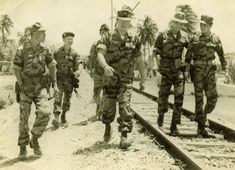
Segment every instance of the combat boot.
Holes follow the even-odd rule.
[[[18,157],[21,161],[22,160],[26,159],[27,155],[27,152],[26,147],[27,146],[23,145],[21,146],[20,147],[20,152]]]
[[[172,122],[171,125],[170,130],[170,134],[173,136],[179,135],[180,134],[178,129],[176,123]]]
[[[38,142],[38,138],[34,136],[31,138],[30,145],[30,146],[33,150],[34,154],[38,156],[42,155],[42,153]]]
[[[67,123],[66,116],[66,112],[64,110],[61,115],[61,123],[63,124]]]
[[[57,113],[54,113],[54,118],[52,122],[52,125],[57,128],[59,127],[59,112],[55,112]]]
[[[203,137],[208,137],[209,136],[208,132],[205,128],[205,123],[203,122],[198,122],[198,124],[197,135]]]
[[[104,140],[105,142],[109,142],[111,138],[111,127],[110,123],[106,124],[105,125],[105,129],[104,136]]]
[[[126,132],[122,132],[120,140],[120,149],[128,149],[131,145],[131,144],[127,139],[127,133]]]
[[[161,115],[159,114],[157,119],[157,123],[159,127],[162,127],[163,125],[164,119],[164,115],[162,113]]]

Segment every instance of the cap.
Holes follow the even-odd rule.
[[[128,6],[127,5],[123,5],[122,9],[117,12],[117,18],[123,20],[131,20],[131,19],[133,15],[132,9]]]
[[[173,21],[185,24],[189,22],[186,20],[186,17],[184,13],[182,12],[176,12],[174,16],[175,17],[170,20]]]
[[[207,24],[212,25],[213,23],[213,17],[206,15],[201,15],[201,18],[200,23],[205,24]]]
[[[70,36],[74,37],[76,35],[74,33],[70,32],[65,32],[62,34],[62,38],[66,38],[66,37]]]
[[[109,31],[110,30],[107,24],[102,24],[100,28],[100,32],[102,30],[106,31]]]
[[[37,22],[30,27],[27,28],[30,30],[31,34],[34,32],[41,31],[45,31],[45,30],[41,24],[42,23]]]

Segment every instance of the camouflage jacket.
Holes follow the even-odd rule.
[[[51,67],[55,67],[56,63],[48,49],[40,45],[39,44],[35,51],[35,49],[33,49],[32,45],[30,42],[26,42],[25,44],[21,46],[17,49],[16,54],[13,60],[13,69],[21,71],[22,80],[27,93],[32,94],[30,93],[39,92],[40,89],[45,87],[44,78],[44,76],[46,72],[46,65],[49,69]]]
[[[111,36],[105,39],[102,39],[98,44],[97,49],[102,49],[106,51],[105,57],[106,61],[110,66],[114,68],[115,72],[116,73],[122,76],[129,77],[130,79],[133,75],[134,67],[134,59],[141,56],[141,45],[139,40],[135,34],[130,30],[127,32],[123,38],[120,35],[116,29],[111,35]]]
[[[94,70],[95,73],[101,75],[104,73],[104,69],[102,68],[98,62],[97,57],[97,46],[100,42],[100,40],[96,42],[92,45],[92,46],[90,50],[90,56],[89,60],[91,61],[88,61],[93,63],[91,65],[93,66]]]
[[[225,69],[227,64],[227,63],[224,57],[224,52],[222,46],[222,44],[218,36],[217,36],[213,33],[211,33],[209,37],[207,37],[203,34],[201,33],[197,35],[194,35],[190,43],[185,57],[185,61],[190,64],[191,60],[204,60],[202,61],[214,60],[215,58],[215,51],[218,55],[222,66],[222,69]]]
[[[78,67],[81,62],[80,57],[75,51],[75,50],[71,48],[66,52],[64,46],[63,46],[56,50],[53,56],[57,63],[56,68],[57,66],[57,75],[58,79],[64,77],[68,78],[72,73],[78,70]]]
[[[153,52],[157,55],[160,55],[161,59],[160,63],[159,70],[167,70],[165,71],[175,70],[181,67],[182,63],[182,57],[183,49],[188,47],[189,38],[188,37],[187,33],[183,32],[184,31],[179,31],[175,37],[170,29],[160,33],[159,34],[156,40]]]
[[[159,34],[156,40],[153,53],[154,52],[159,55],[160,55],[161,58],[166,59],[181,59],[182,57],[182,52],[185,46],[187,48],[189,40],[187,33],[183,32],[184,31],[179,31],[175,38],[171,30],[166,30],[166,31],[159,33]]]

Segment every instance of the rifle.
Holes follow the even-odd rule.
[[[50,100],[54,98],[56,96],[52,95],[54,96],[51,96],[50,88],[54,86],[50,76],[49,73],[45,73],[43,76],[43,81],[45,85],[47,92],[49,96],[48,100]]]
[[[70,76],[70,80],[72,84],[74,92],[77,94],[78,94],[77,90],[79,87],[79,78],[78,80],[75,76],[75,73],[72,71],[71,70]]]

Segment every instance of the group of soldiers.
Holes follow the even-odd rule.
[[[52,85],[55,94],[54,105],[54,118],[52,122],[53,126],[58,128],[60,123],[66,123],[66,113],[70,108],[70,99],[72,95],[73,89],[78,87],[78,80],[81,73],[82,63],[78,54],[71,47],[73,43],[74,33],[70,32],[66,32],[62,34],[64,45],[57,50],[52,55],[47,48],[39,44],[45,40],[45,30],[40,23],[36,23],[29,28],[30,32],[30,39],[23,44],[17,51],[13,63],[18,84],[20,97],[19,101],[20,107],[20,116],[18,144],[20,148],[19,158],[24,158],[28,155],[26,147],[29,143],[35,155],[42,155],[38,140],[42,135],[49,121],[51,112],[48,105],[48,86]],[[177,124],[180,124],[180,120],[183,102],[185,78],[190,70],[195,89],[196,107],[195,105],[196,120],[198,123],[198,134],[204,136],[208,135],[205,127],[206,115],[214,110],[217,99],[215,73],[216,69],[212,62],[215,58],[214,53],[217,52],[223,68],[227,73],[227,64],[225,60],[221,43],[219,38],[210,31],[213,23],[213,18],[205,15],[201,16],[200,24],[201,32],[190,37],[182,29],[184,25],[187,21],[184,13],[180,12],[176,12],[170,22],[170,26],[166,31],[160,32],[156,40],[153,52],[156,57],[160,56],[159,73],[163,76],[159,89],[158,115],[157,122],[160,127],[164,124],[164,115],[168,109],[168,97],[172,85],[174,85],[174,94],[175,100],[174,104],[172,121],[170,129],[172,135],[178,134]],[[104,137],[104,142],[110,142],[112,132],[111,123],[114,121],[116,112],[116,102],[119,107],[118,128],[121,135],[120,144],[120,149],[126,149],[132,145],[127,138],[133,127],[132,116],[130,109],[130,105],[132,89],[134,66],[136,64],[141,76],[140,87],[141,91],[145,89],[145,74],[141,51],[141,44],[132,26],[131,21],[134,15],[132,9],[128,6],[124,5],[117,13],[117,17],[115,25],[115,30],[111,33],[107,24],[102,24],[100,28],[100,39],[92,45],[90,52],[90,57],[94,59],[91,64],[94,68],[94,99],[97,105],[96,116],[105,124]],[[33,102],[36,107],[36,119],[31,131],[32,135],[30,140],[28,120]],[[203,109],[203,90],[207,98],[207,103]],[[184,60],[182,59],[183,48],[187,48],[187,52]]]
[[[188,22],[186,19],[185,14],[177,11],[170,23],[170,28],[159,34],[156,40],[153,53],[157,56],[160,55],[159,71],[162,76],[161,84],[159,88],[158,117],[157,122],[160,127],[163,125],[164,119],[164,115],[168,109],[168,97],[172,84],[174,87],[174,99],[173,114],[170,129],[172,135],[176,135],[180,133],[176,125],[181,123],[181,115],[183,102],[185,83],[190,72],[192,82],[194,83],[195,99],[196,102],[195,107],[195,113],[196,117],[195,119],[198,123],[198,127],[197,134],[204,137],[208,136],[208,132],[205,128],[206,126],[207,114],[211,113],[214,109],[216,104],[218,95],[216,88],[216,80],[215,75],[217,66],[212,63],[215,58],[215,51],[219,57],[222,67],[225,72],[225,76],[228,76],[228,67],[225,58],[221,42],[218,36],[211,32],[211,28],[213,24],[213,18],[207,15],[201,15],[200,26],[201,31],[190,36],[182,30],[183,26]],[[205,107],[203,109],[203,91],[205,94],[207,99]],[[185,47],[187,50],[183,61],[182,54]]]
[[[82,67],[82,63],[79,56],[71,46],[73,43],[74,33],[70,32],[66,32],[62,34],[64,45],[57,50],[52,55],[47,48],[40,44],[45,41],[45,30],[40,23],[37,22],[27,29],[30,31],[29,38],[17,49],[15,57],[13,61],[13,68],[15,71],[17,81],[16,85],[17,93],[19,97],[18,101],[20,105],[20,116],[18,145],[20,146],[20,151],[19,158],[24,159],[27,155],[27,151],[26,147],[29,143],[35,155],[42,155],[38,140],[42,135],[49,122],[51,111],[48,102],[48,96],[50,93],[50,86],[52,86],[54,90],[54,111],[53,109],[54,117],[52,123],[55,127],[59,128],[59,116],[61,113],[61,123],[66,123],[66,113],[70,108],[70,99],[72,95],[73,89],[78,88],[78,82]],[[28,121],[31,110],[32,103],[34,103],[36,107],[36,119],[31,130],[32,135],[31,140],[29,134],[29,126]]]

